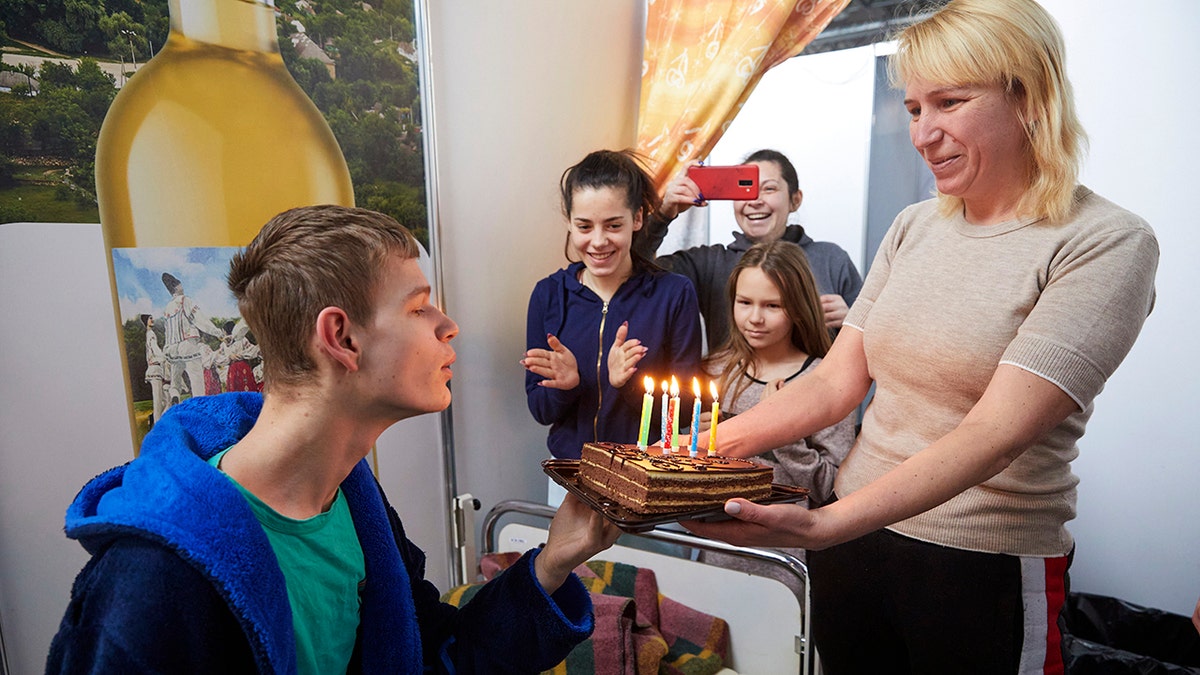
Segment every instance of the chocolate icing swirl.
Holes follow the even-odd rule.
[[[676,454],[666,455],[641,450],[635,446],[610,442],[599,442],[592,444],[610,451],[613,455],[613,459],[621,462],[630,461],[645,461],[656,469],[664,471],[685,471],[690,470],[701,471],[742,472],[760,470],[762,465],[743,459],[712,455],[692,457],[685,454]]]

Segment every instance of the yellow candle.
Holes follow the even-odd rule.
[[[719,404],[717,387],[715,381],[710,381],[710,391],[713,400],[712,405],[712,415],[708,448],[708,454],[716,454],[717,427],[719,414]]]
[[[671,421],[671,438],[678,438],[679,430],[679,414],[680,410],[679,387],[676,378],[672,375],[670,392],[671,396],[671,409],[670,413]]]
[[[648,436],[652,412],[654,385],[654,380],[647,375],[644,379],[645,394],[643,398],[639,431],[638,442],[639,449],[645,450],[648,444]]]

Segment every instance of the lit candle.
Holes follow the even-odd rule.
[[[669,422],[670,418],[669,403],[669,384],[665,379],[662,383],[661,424],[661,436],[664,454],[669,454],[669,437],[670,427]]]
[[[672,452],[672,442],[675,434],[671,424],[667,424],[663,444],[663,455],[670,455]],[[670,397],[668,405],[668,411],[665,419],[669,419],[677,414],[678,404],[678,397]]]
[[[700,385],[698,379],[693,377],[693,386],[694,400],[692,417],[691,434],[689,453],[690,457],[697,457],[697,448],[701,411],[701,394]]]
[[[638,448],[644,451],[647,447],[649,430],[651,419],[653,402],[654,380],[647,375],[644,379],[645,394],[643,398],[638,440]]]
[[[673,375],[671,378],[671,386],[670,390],[671,396],[671,434],[672,438],[677,438],[679,434],[679,422],[680,408],[679,387],[676,379]]]
[[[708,454],[716,454],[717,427],[719,414],[719,404],[717,387],[715,381],[710,381],[710,392],[712,396],[712,409],[709,444],[708,445]]]

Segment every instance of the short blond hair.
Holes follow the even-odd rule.
[[[326,307],[339,306],[353,322],[365,323],[373,319],[375,296],[388,256],[397,255],[406,260],[419,256],[419,244],[409,231],[389,216],[365,209],[326,205],[295,208],[273,217],[246,248],[232,256],[227,283],[238,302],[239,311],[252,331],[262,354],[265,384],[293,385],[305,382],[317,368],[308,347],[318,314]]]
[[[1071,211],[1080,162],[1088,139],[1076,115],[1072,89],[1065,70],[1065,49],[1060,29],[1052,17],[1034,0],[953,0],[929,18],[905,28],[897,37],[899,47],[888,63],[892,82],[899,85],[915,77],[944,85],[999,84],[1013,100],[1029,141],[1030,186],[1016,206],[1018,215],[1062,221]],[[961,198],[938,194],[943,214],[962,212]]]

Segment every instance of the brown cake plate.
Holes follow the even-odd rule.
[[[623,530],[629,532],[643,532],[662,524],[687,520],[722,520],[730,517],[724,513],[723,504],[696,510],[647,514],[636,513],[598,494],[578,481],[579,460],[559,459],[547,459],[542,462],[543,470],[557,483],[576,496],[591,508],[599,512]],[[807,498],[809,489],[773,483],[771,495],[751,501],[760,504],[772,504],[797,502]]]

